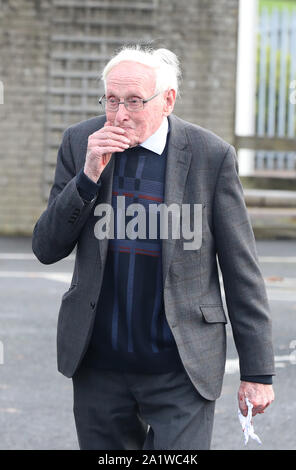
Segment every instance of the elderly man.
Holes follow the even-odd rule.
[[[228,321],[222,301],[218,272],[218,260],[222,272],[227,308],[240,361],[239,406],[243,414],[247,414],[246,397],[253,403],[253,414],[262,413],[273,400],[272,378],[274,365],[269,308],[263,279],[259,269],[254,237],[244,200],[235,151],[233,147],[208,130],[184,121],[172,114],[178,90],[179,62],[175,54],[165,49],[125,48],[109,61],[103,72],[106,93],[100,100],[107,113],[66,128],[58,154],[55,178],[47,206],[34,228],[32,248],[38,259],[46,265],[65,258],[77,247],[74,271],[70,288],[63,296],[59,314],[57,336],[58,370],[73,381],[75,421],[80,449],[210,449],[216,398],[220,396],[225,365],[226,345],[225,325]],[[192,212],[194,232],[200,235],[198,243],[185,248],[188,231],[177,234],[163,231],[164,221],[156,231],[150,219],[152,207],[160,222],[159,206],[169,208],[166,221],[170,229],[176,219],[192,226]],[[190,213],[175,211],[182,206],[190,207]],[[130,217],[136,212],[141,216],[135,220]]]

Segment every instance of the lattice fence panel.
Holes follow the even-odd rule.
[[[103,92],[103,85],[100,79],[100,73],[104,65],[116,49],[125,44],[143,43],[148,42],[153,38],[154,26],[153,16],[159,0],[125,1],[112,0],[102,1],[53,0],[50,41],[50,51],[48,75],[48,99],[46,119],[46,140],[44,172],[44,196],[47,200],[53,180],[58,148],[64,129],[74,123],[92,117],[101,113],[98,103],[98,98]]]

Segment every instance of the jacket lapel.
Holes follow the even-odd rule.
[[[100,192],[97,201],[98,204],[104,203],[110,205],[112,204],[112,198],[113,176],[116,156],[113,153],[107,166],[104,170],[101,176],[102,180],[102,184]],[[99,241],[99,249],[102,267],[103,265],[104,267],[107,255],[109,237],[105,237],[105,238]],[[110,218],[109,221],[110,224]]]
[[[165,177],[165,186],[164,203],[167,208],[169,208],[170,204],[177,204],[179,207],[181,216],[181,206],[183,199],[186,179],[192,156],[185,131],[185,127],[182,121],[174,115],[169,115],[170,132]],[[175,246],[176,239],[172,239],[172,224],[171,217],[169,217],[168,230],[168,239],[162,239],[162,258],[163,280],[163,287],[164,287],[168,271],[172,258]]]

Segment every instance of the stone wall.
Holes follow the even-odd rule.
[[[4,91],[4,103],[0,105],[0,230],[2,234],[29,233],[32,229],[34,222],[40,215],[40,211],[44,206],[44,200],[42,196],[41,183],[43,176],[44,132],[46,106],[50,11],[50,1],[11,0],[7,1],[3,0],[0,4],[0,79],[3,83]]]
[[[238,16],[238,0],[187,0],[183,3],[179,0],[159,1],[160,6],[157,16],[157,34],[163,38],[167,47],[173,49],[181,59],[183,72],[182,96],[174,111],[185,119],[212,130],[229,142],[233,144],[234,132],[237,40]]]
[[[102,85],[98,79],[99,74],[108,57],[123,44],[139,42],[170,48],[179,55],[182,64],[183,78],[180,98],[177,102],[175,112],[181,117],[211,129],[229,142],[233,142],[234,126],[236,59],[238,9],[238,0],[187,0],[183,2],[175,0],[142,0],[138,1],[100,0],[0,0],[0,78],[4,86],[4,103],[0,105],[0,234],[31,234],[34,224],[46,206],[48,193],[52,183],[58,147],[64,129],[69,125],[100,113],[97,100],[102,91]]]

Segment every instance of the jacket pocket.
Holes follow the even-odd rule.
[[[228,322],[224,309],[222,305],[200,305],[200,309],[202,313],[203,318],[206,323],[228,323]]]
[[[68,290],[63,294],[62,299],[64,299],[70,292],[77,287],[77,283],[72,283],[74,284],[71,284]]]

